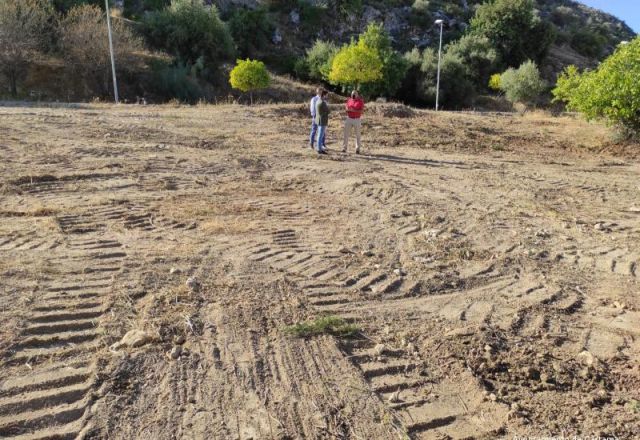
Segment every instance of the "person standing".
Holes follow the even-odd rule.
[[[323,89],[320,94],[320,96],[316,103],[316,112],[315,121],[318,127],[317,145],[316,150],[319,154],[327,154],[325,140],[326,142],[326,130],[328,125],[329,115],[329,107],[327,101],[328,92]]]
[[[310,104],[310,111],[312,123],[311,124],[311,131],[309,141],[309,145],[313,150],[315,141],[317,134],[317,129],[318,127],[315,120],[316,118],[316,105],[322,90],[319,86],[316,90],[316,95],[311,99]]]
[[[349,99],[347,100],[346,107],[347,116],[345,120],[344,135],[343,150],[346,154],[351,130],[353,127],[356,137],[356,146],[355,153],[359,155],[361,147],[361,117],[364,110],[364,101],[360,96],[357,90],[353,90]]]

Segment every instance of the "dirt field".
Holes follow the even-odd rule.
[[[364,155],[340,154],[338,115],[330,121],[328,157],[319,158],[306,146],[307,120],[304,106],[138,107],[85,105],[72,108],[0,107],[0,439],[53,439],[486,439],[552,435],[636,439],[640,432],[640,160],[629,155],[611,156],[605,128],[564,117],[418,112],[390,106],[372,108],[364,124]],[[356,335],[299,337],[289,326],[325,315],[338,317],[358,328]]]

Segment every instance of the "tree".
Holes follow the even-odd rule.
[[[556,101],[565,101],[569,109],[581,112],[588,119],[604,119],[611,124],[620,126],[630,134],[637,136],[640,132],[640,71],[640,37],[636,37],[632,42],[621,46],[595,70],[580,74],[575,66],[569,66],[558,79],[557,84],[553,92]]]
[[[233,59],[234,50],[233,41],[226,26],[220,19],[217,8],[213,6],[205,6],[203,0],[173,0],[170,7],[161,11],[152,12],[145,18],[143,29],[150,44],[158,49],[166,51],[178,58],[179,62],[188,65],[193,65],[201,58],[206,66],[215,69],[224,61]]]
[[[409,66],[406,60],[397,52],[393,50],[390,37],[381,24],[377,23],[371,23],[364,32],[359,37],[358,43],[375,51],[382,63],[382,75],[380,79],[364,85],[362,91],[365,95],[374,96],[384,95],[387,96],[394,96],[406,74]]]
[[[497,69],[498,61],[498,54],[487,37],[471,34],[467,34],[449,45],[446,50],[449,55],[458,57],[463,63],[466,69],[468,78],[474,83],[477,88],[485,88],[492,72]]]
[[[501,74],[497,73],[492,75],[491,74],[488,85],[491,90],[497,91],[501,91]]]
[[[455,108],[461,108],[471,105],[475,94],[475,88],[468,74],[467,68],[459,55],[447,51],[442,55],[441,66],[441,77],[439,99],[440,104],[444,107]],[[423,53],[420,67],[421,75],[418,92],[421,97],[431,105],[435,105],[436,96],[437,78],[438,55],[434,49],[428,48]]]
[[[228,26],[236,46],[239,56],[244,57],[254,57],[269,44],[274,27],[269,17],[265,8],[250,9],[240,8],[235,10],[228,21]]]
[[[85,5],[72,8],[60,23],[60,43],[65,61],[65,65],[72,77],[76,78],[78,83],[82,85],[86,95],[108,96],[111,88],[111,68],[107,29],[104,12],[98,6]],[[138,55],[144,48],[142,41],[131,30],[123,20],[112,20],[113,42],[117,69],[119,74],[131,72],[142,66],[142,62]]]
[[[237,63],[230,73],[229,82],[234,89],[238,89],[244,92],[250,92],[250,101],[253,105],[253,90],[267,88],[270,84],[270,77],[263,62],[256,60],[237,60]]]
[[[0,73],[7,78],[11,95],[15,98],[18,94],[18,82],[27,74],[29,65],[45,46],[47,34],[55,13],[47,0],[0,0]]]
[[[344,87],[353,87],[358,88],[360,85],[376,81],[382,78],[383,72],[383,65],[377,53],[370,48],[362,44],[351,43],[345,46],[335,55],[329,76],[329,80]]]
[[[306,58],[308,69],[308,74],[310,78],[319,81],[328,81],[332,66],[332,62],[339,49],[334,43],[317,40],[312,47],[307,50],[306,54]]]
[[[517,69],[510,68],[501,75],[500,80],[500,87],[505,93],[506,99],[513,103],[517,102],[527,104],[533,103],[545,89],[546,85],[540,74],[538,67],[533,61],[526,61]]]
[[[543,60],[555,38],[555,34],[551,25],[547,22],[542,21],[534,7],[534,0],[494,0],[483,4],[479,6],[474,17],[471,21],[471,33],[477,35],[486,37],[499,53],[504,66],[517,66],[526,60],[531,59],[539,62]]]

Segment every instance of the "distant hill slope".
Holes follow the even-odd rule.
[[[346,42],[360,33],[372,21],[382,22],[393,38],[397,49],[402,51],[436,45],[439,30],[432,24],[435,19],[444,19],[448,24],[445,33],[445,42],[456,39],[464,32],[482,0],[362,0],[360,9],[357,0],[213,0],[225,17],[231,15],[234,9],[265,7],[274,23],[271,51],[295,57],[301,55],[316,39]],[[577,64],[584,68],[593,65],[612,52],[621,41],[632,39],[636,33],[621,20],[611,15],[571,0],[536,0],[541,19],[553,23],[557,32],[557,40],[551,52],[546,69],[548,75],[561,69],[568,64]],[[320,9],[324,10],[321,17],[317,16]]]

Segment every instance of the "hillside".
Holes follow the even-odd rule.
[[[569,0],[500,1],[501,7],[516,9],[526,15],[526,20],[503,23],[498,34],[479,27],[477,16],[491,4],[477,0],[217,0],[210,9],[211,0],[159,0],[119,0],[112,11],[117,67],[122,97],[131,102],[143,96],[149,101],[221,102],[243,97],[229,87],[228,74],[237,58],[260,59],[274,73],[312,84],[323,83],[335,92],[341,92],[341,86],[323,73],[341,46],[361,38],[367,31],[378,46],[375,50],[384,62],[382,78],[363,92],[368,96],[400,100],[419,106],[432,106],[435,98],[435,55],[439,34],[435,19],[445,20],[442,108],[455,109],[469,108],[479,95],[487,94],[489,76],[520,65],[528,59],[536,61],[544,78],[552,85],[558,73],[569,64],[592,67],[613,51],[621,41],[633,39],[635,33],[617,18]],[[93,0],[59,0],[53,3],[40,0],[29,0],[38,12],[27,23],[19,12],[21,1],[6,0],[0,27],[0,96],[27,99],[78,101],[113,97],[107,33],[101,3]],[[309,57],[319,42],[325,45],[318,62],[315,68]],[[296,94],[267,91],[262,93],[265,102]],[[512,14],[493,14],[493,21]],[[503,30],[509,33],[509,38],[501,38]]]
[[[223,16],[230,15],[237,8],[269,8],[274,25],[271,41],[265,52],[275,51],[282,55],[287,53],[294,57],[301,55],[318,39],[346,43],[366,29],[367,24],[373,21],[382,22],[392,38],[397,50],[404,52],[416,47],[421,48],[438,45],[438,30],[432,21],[443,18],[447,24],[444,35],[445,42],[455,40],[466,30],[477,7],[483,0],[364,0],[360,3],[356,0],[335,1],[287,2],[251,0],[215,0]],[[541,20],[552,23],[558,35],[549,62],[555,72],[567,65],[576,63],[582,67],[592,66],[605,56],[611,53],[619,42],[632,39],[636,34],[623,21],[611,15],[571,0],[536,0]],[[319,20],[316,15],[328,15]],[[328,23],[324,27],[321,22]]]

